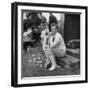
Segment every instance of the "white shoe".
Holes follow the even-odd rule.
[[[53,66],[48,70],[52,71],[56,69],[57,65]]]

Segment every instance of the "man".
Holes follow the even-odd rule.
[[[54,22],[52,25],[51,23],[51,35],[49,37],[49,43],[48,54],[50,59],[49,59],[52,65],[50,69],[48,70],[52,70],[51,71],[55,69],[57,66],[55,59],[55,56],[60,57],[64,57],[66,52],[66,47],[63,39],[60,33],[58,32],[57,31],[57,26]]]
[[[57,25],[57,18],[51,13],[50,12],[49,21],[49,29],[51,32],[51,25],[52,23],[56,23]]]

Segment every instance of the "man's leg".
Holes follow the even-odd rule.
[[[47,55],[49,59],[48,58],[49,62],[51,62],[52,65],[50,69],[48,70],[54,70],[57,66],[55,59],[55,57],[50,47],[48,47],[48,49],[46,51],[46,55]]]
[[[57,66],[55,59],[55,56],[52,54],[53,55],[49,55],[50,60],[52,65],[50,69],[49,68],[50,71],[54,70]]]
[[[62,49],[52,49],[52,51],[56,57],[64,57],[66,54],[66,50]]]

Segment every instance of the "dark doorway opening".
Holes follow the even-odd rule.
[[[74,39],[80,39],[80,14],[65,14],[65,18],[64,31],[64,37],[65,43],[66,43],[71,40]]]

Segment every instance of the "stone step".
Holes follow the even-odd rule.
[[[74,57],[70,55],[66,54],[66,55],[64,58],[60,58],[56,57],[56,61],[58,65],[61,65],[66,68],[71,70],[75,70],[79,68],[80,68],[80,59]]]
[[[79,59],[80,57],[80,49],[79,48],[77,49],[67,49],[66,52],[67,54],[77,58]]]

